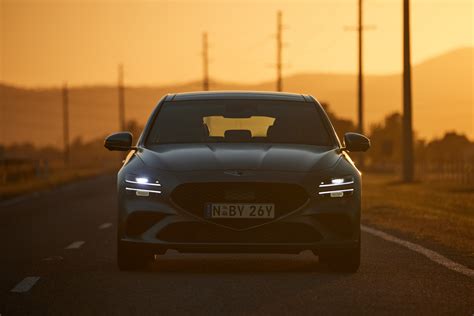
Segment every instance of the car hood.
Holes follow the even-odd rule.
[[[325,146],[264,144],[164,144],[139,149],[137,155],[148,167],[175,172],[211,170],[256,170],[306,172],[330,168],[336,164],[340,156],[334,148]]]

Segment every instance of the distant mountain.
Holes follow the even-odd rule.
[[[474,140],[474,99],[473,95],[474,79],[474,48],[461,48],[425,61],[413,67],[413,105],[414,128],[419,136],[425,138],[440,137],[445,131],[452,130],[464,133]],[[62,122],[61,91],[57,89],[25,89],[0,84],[0,143],[24,142],[28,141],[43,145],[62,145]],[[71,138],[82,137],[85,141],[118,130],[117,98],[117,89],[111,86],[93,86],[89,87],[75,87],[70,90]],[[331,109],[336,115],[345,118],[356,119],[356,76],[351,74],[297,74],[284,78],[284,91],[312,94],[320,100],[328,103]],[[402,110],[402,75],[365,75],[365,110],[367,126],[382,121],[387,114]],[[201,86],[198,81],[179,85],[156,87],[126,87],[126,116],[143,124],[160,97],[168,93],[200,90]],[[218,90],[274,90],[274,82],[269,82],[253,85],[241,85],[232,83],[212,82],[210,88]]]

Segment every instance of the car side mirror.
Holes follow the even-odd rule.
[[[370,147],[371,146],[370,141],[368,138],[363,135],[356,133],[348,132],[350,133],[345,133],[344,138],[344,149],[351,152],[363,152],[367,151]]]
[[[104,147],[112,151],[127,151],[131,149],[132,147],[132,134],[129,132],[120,132],[109,135],[105,140],[104,143]]]

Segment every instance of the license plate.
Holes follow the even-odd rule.
[[[205,211],[205,216],[208,218],[240,218],[249,219],[253,218],[264,219],[271,219],[275,217],[275,208],[274,204],[258,203],[209,203]]]

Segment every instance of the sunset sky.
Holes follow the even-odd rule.
[[[110,84],[116,82],[116,69],[119,62],[124,62],[127,83],[133,85],[169,84],[201,79],[201,33],[206,30],[209,34],[211,64],[210,71],[212,79],[251,83],[274,79],[276,10],[283,10],[285,50],[282,56],[287,65],[283,74],[316,72],[351,73],[356,72],[356,32],[346,29],[356,24],[357,0],[265,1],[226,1],[161,1],[63,0],[59,1],[25,0],[1,0],[1,56],[0,81],[21,86],[56,86],[66,81],[73,85]],[[413,62],[416,63],[459,47],[474,46],[473,22],[474,6],[472,0],[412,0],[412,38]],[[401,71],[402,0],[364,0],[365,24],[376,27],[365,33],[366,73],[396,73]]]

